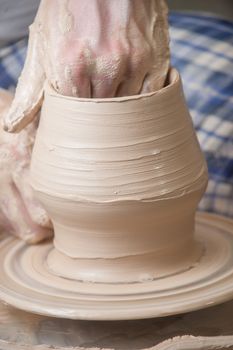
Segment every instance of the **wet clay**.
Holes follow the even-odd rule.
[[[55,231],[55,250],[50,253],[47,262],[53,272],[62,276],[80,280],[113,283],[146,280],[168,275],[188,268],[200,258],[203,250],[193,241],[194,218],[197,205],[205,189],[207,181],[206,165],[197,140],[184,98],[179,74],[172,68],[168,85],[157,92],[128,97],[107,99],[80,99],[58,95],[51,87],[47,87],[31,163],[31,182],[37,196],[47,211],[53,222]]]
[[[92,320],[125,320],[167,316],[191,311],[211,306],[232,299],[233,263],[233,239],[232,220],[205,213],[197,213],[195,223],[195,239],[204,249],[201,258],[189,267],[181,271],[177,269],[177,273],[150,280],[144,274],[144,280],[130,282],[114,283],[121,275],[125,278],[137,277],[136,272],[141,273],[143,268],[150,272],[153,268],[161,273],[165,268],[171,266],[172,259],[171,255],[167,255],[167,266],[165,260],[167,250],[160,261],[157,255],[146,265],[141,256],[135,256],[134,264],[130,265],[128,261],[118,268],[119,275],[115,273],[111,259],[101,259],[107,263],[98,275],[95,258],[87,266],[85,259],[80,259],[76,267],[80,277],[86,277],[82,280],[60,277],[53,272],[47,262],[48,256],[54,248],[53,243],[49,241],[39,245],[27,245],[22,241],[9,237],[0,242],[1,255],[0,260],[1,271],[0,276],[0,298],[9,304],[25,311],[61,318]],[[74,260],[67,257],[68,261],[63,261],[66,273]],[[108,283],[92,283],[87,280],[94,277],[100,281],[112,281]],[[113,278],[106,273],[106,266],[113,271]],[[176,255],[176,267],[179,259]],[[71,273],[75,270],[71,265]],[[55,261],[58,265],[60,260]],[[182,252],[180,259],[182,263]],[[181,268],[181,263],[177,268]]]
[[[132,95],[159,90],[164,86],[170,65],[169,36],[167,16],[168,12],[165,0],[150,0],[142,1],[120,0],[94,0],[90,1],[74,0],[66,0],[55,2],[48,0],[42,0],[34,22],[30,28],[27,56],[11,107],[4,117],[4,127],[6,131],[17,132],[21,130],[36,117],[43,102],[44,87],[47,81],[60,95],[79,97],[101,98]]]

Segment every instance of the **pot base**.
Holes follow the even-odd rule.
[[[40,314],[73,319],[98,320],[115,320],[149,318],[181,313],[198,309],[222,302],[232,298],[233,290],[233,221],[216,215],[198,213],[196,220],[196,229],[195,238],[205,246],[205,253],[195,266],[185,271],[167,277],[135,283],[122,283],[114,284],[81,282],[59,277],[51,273],[45,261],[53,246],[51,242],[33,246],[29,246],[15,238],[9,237],[1,241],[0,248],[0,264],[1,268],[0,279],[0,298],[6,302],[18,308]]]
[[[172,247],[148,254],[129,256],[119,258],[109,259],[105,258],[101,259],[74,259],[60,252],[55,248],[48,253],[47,262],[48,268],[51,273],[61,277],[79,281],[87,282],[112,284],[127,283],[133,283],[144,282],[166,277],[185,271],[198,263],[204,253],[204,246],[199,242],[189,240],[175,249]]]

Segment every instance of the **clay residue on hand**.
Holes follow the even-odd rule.
[[[170,63],[168,26],[167,19],[167,8],[164,0],[94,0],[90,1],[76,0],[53,1],[47,0],[42,0],[34,23],[30,29],[29,44],[27,58],[16,91],[15,97],[9,110],[4,119],[5,130],[11,132],[18,132],[35,118],[43,100],[44,87],[46,82],[62,95],[78,97],[103,98],[134,95],[161,89],[165,83]]]
[[[74,19],[73,15],[69,10],[69,0],[62,0],[58,5],[60,8],[60,12],[58,21],[60,32],[64,35],[69,32],[70,32],[73,27],[74,23]]]

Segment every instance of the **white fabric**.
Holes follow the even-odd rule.
[[[27,35],[28,33],[28,26],[32,23],[36,13],[38,7],[41,0],[0,0],[0,47],[4,46],[6,43],[14,41]]]

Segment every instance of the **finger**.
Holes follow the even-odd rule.
[[[3,118],[4,130],[10,132],[18,132],[34,119],[41,105],[42,101],[45,76],[43,62],[43,56],[40,37],[36,24],[33,24],[30,28],[28,51],[26,61],[20,77],[18,83],[15,95],[12,103],[8,111]]]
[[[142,83],[142,87],[140,91],[139,92],[140,94],[152,92],[157,91],[163,88],[165,85],[166,79],[167,81],[168,68],[163,70],[165,71],[162,73],[157,71],[157,70],[151,73],[148,73],[145,77]]]
[[[116,92],[116,96],[119,97],[126,96],[130,96],[139,94],[142,88],[143,82],[144,82],[145,74],[138,74],[140,75],[135,74],[135,77],[127,79],[121,82]]]
[[[152,3],[152,12],[157,14],[157,18],[153,22],[152,29],[153,27],[151,46],[152,58],[149,65],[147,70],[148,74],[145,78],[141,92],[142,93],[146,93],[160,90],[164,87],[166,82],[167,76],[170,66],[169,34],[168,21],[168,8],[165,0],[157,0]]]
[[[60,75],[62,79],[60,80],[58,92],[64,95],[83,98],[81,97],[90,98],[91,96],[91,83],[89,77],[90,76],[86,73],[87,71],[86,65],[85,63],[81,63],[77,66],[73,65],[67,63],[65,68],[64,71],[64,78],[62,73]]]
[[[10,224],[11,228],[10,234],[11,233],[29,243],[36,243],[52,235],[52,230],[45,228],[39,226],[32,222],[30,217],[18,191],[13,183],[8,183],[8,184],[2,192],[1,190],[1,209],[3,214],[7,219]]]
[[[117,92],[118,87],[121,81],[123,73],[122,73],[120,68],[122,68],[123,67],[118,67],[118,69],[113,70],[113,67],[109,66],[109,71],[108,73],[98,72],[92,76],[91,83],[92,89],[92,93],[91,97],[94,98],[108,98],[115,97]]]
[[[15,170],[13,174],[12,175],[13,181],[20,195],[24,205],[26,208],[29,216],[33,223],[40,226],[41,227],[45,228],[52,229],[52,225],[50,220],[45,210],[36,199],[32,188],[30,185],[29,174],[29,168],[23,168],[18,171]]]
[[[117,87],[118,87],[120,79],[117,79],[109,81],[110,80],[104,79],[106,80],[92,80],[91,87],[92,85],[91,93],[91,97],[94,98],[111,98],[116,96]]]
[[[94,57],[89,63],[88,69],[91,73],[92,97],[95,98],[108,98],[115,97],[117,89],[122,79],[125,75],[129,63],[129,59],[128,52],[125,52],[121,45],[116,44],[114,48],[110,47],[108,51],[104,51],[98,55],[93,55]]]
[[[0,234],[3,233],[11,233],[12,231],[12,227],[8,219],[0,209]]]

